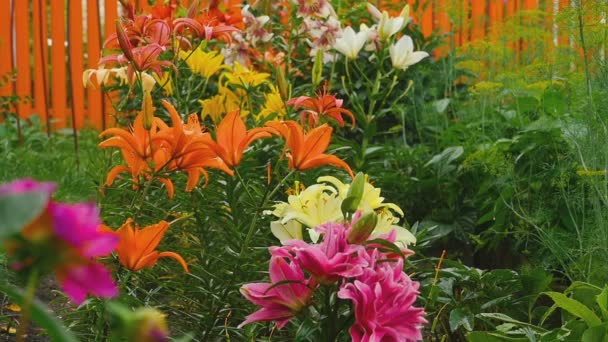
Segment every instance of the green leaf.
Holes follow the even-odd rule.
[[[584,342],[603,342],[607,340],[608,340],[608,339],[606,335],[607,333],[607,329],[606,324],[596,326],[588,329],[583,333],[581,341]]]
[[[526,338],[518,338],[505,336],[495,333],[480,331],[475,331],[467,334],[467,341],[472,342],[502,342],[507,341],[520,342],[527,342],[530,341]]]
[[[602,323],[599,317],[592,311],[587,307],[578,301],[568,297],[561,293],[557,292],[545,292],[544,294],[548,295],[554,301],[557,306],[573,315],[582,319],[590,327],[598,326]]]
[[[432,105],[435,110],[438,114],[442,114],[445,112],[449,105],[451,101],[449,98],[445,98],[433,102]]]
[[[528,327],[532,329],[536,330],[540,332],[547,332],[544,328],[528,323],[514,319],[507,315],[500,313],[481,313],[476,316],[481,317],[495,319],[506,322],[516,324],[516,325]]]
[[[474,316],[469,312],[459,308],[450,311],[449,321],[450,329],[452,332],[457,330],[461,326],[468,331],[472,331],[474,322]]]
[[[78,341],[74,335],[55,317],[51,314],[51,310],[43,303],[37,300],[34,300],[31,308],[31,317],[33,322],[34,322],[48,334],[52,341],[61,342],[74,342]],[[24,295],[22,291],[11,285],[7,284],[0,284],[0,290],[6,293],[16,304],[23,306]]]
[[[596,300],[601,310],[604,320],[608,320],[608,285],[606,285],[602,290],[600,294],[596,296]]]
[[[49,200],[48,194],[41,192],[27,192],[25,193],[13,194],[5,196],[0,196],[0,217],[3,217],[0,221],[0,241],[19,232],[29,223],[41,214],[46,207]]]

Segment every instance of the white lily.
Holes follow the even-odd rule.
[[[337,38],[333,46],[334,49],[338,51],[344,55],[348,58],[352,59],[356,59],[360,51],[363,47],[367,41],[368,37],[368,33],[365,31],[361,31],[357,34],[352,27],[348,26],[342,32],[341,37]]]
[[[408,4],[403,8],[398,17],[390,17],[387,11],[380,12],[380,10],[370,3],[367,3],[367,10],[375,19],[379,21],[378,28],[378,32],[380,40],[383,41],[388,40],[392,36],[404,28],[408,24],[409,20],[409,15],[410,9]]]
[[[417,63],[424,58],[429,56],[428,52],[422,51],[414,51],[414,45],[412,40],[409,36],[405,35],[389,48],[389,51],[393,67],[399,69],[406,70],[408,67]]]
[[[303,240],[302,229],[302,224],[295,220],[291,220],[284,224],[279,221],[275,221],[271,222],[270,226],[272,234],[284,244],[287,241],[296,239],[299,240]]]

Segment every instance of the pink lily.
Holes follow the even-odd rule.
[[[300,240],[294,240],[287,242],[286,247],[280,247],[288,250],[293,253],[298,264],[312,275],[320,284],[331,284],[336,282],[342,278],[353,278],[363,273],[363,269],[367,264],[364,246],[355,244],[349,244],[347,240],[348,234],[350,228],[349,224],[329,222],[316,228],[316,231],[323,234],[323,239],[321,243],[317,244],[308,244]],[[276,248],[271,251],[276,255],[280,253]]]
[[[364,273],[352,283],[344,283],[338,293],[339,298],[352,300],[354,305],[355,323],[349,331],[354,342],[388,341],[418,341],[422,339],[421,326],[426,323],[424,309],[413,306],[418,294],[419,283],[411,280],[403,271],[403,260],[399,259],[396,263],[388,262],[379,263],[373,267],[367,268]]]
[[[304,274],[300,267],[292,261],[288,262],[285,258],[273,256],[271,259],[269,269],[271,283],[253,283],[244,285],[240,290],[241,294],[253,303],[262,307],[262,308],[246,317],[246,320],[239,325],[239,328],[250,323],[261,321],[276,321],[278,329],[283,328],[297,312],[309,305],[316,284],[313,279],[306,279]]]

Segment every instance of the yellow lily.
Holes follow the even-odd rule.
[[[180,51],[179,56],[181,59],[185,61],[188,66],[194,73],[198,74],[207,79],[208,79],[219,71],[227,68],[227,66],[223,64],[224,60],[224,56],[215,51],[208,52],[204,52],[202,48],[198,48],[192,52],[188,51]]]
[[[311,228],[313,228],[327,222],[339,221],[342,217],[340,206],[342,201],[338,197],[336,191],[332,187],[321,184],[315,184],[294,195],[289,195],[287,204],[284,202],[276,204],[274,210],[270,212],[265,212],[280,218],[279,223],[291,229],[290,235],[295,236],[296,226],[290,225],[290,221],[294,220],[309,228],[308,231],[312,241],[315,242],[319,239],[319,234]],[[275,231],[279,228],[275,226]],[[275,235],[280,239],[282,237]]]
[[[223,73],[223,76],[228,84],[231,84],[241,86],[247,89],[251,87],[256,87],[263,83],[267,82],[271,75],[267,73],[262,73],[247,69],[238,62],[234,62],[234,66],[232,71]]]
[[[286,115],[286,111],[285,104],[278,90],[274,85],[270,85],[271,92],[264,94],[264,98],[265,102],[260,112],[256,117],[258,120],[269,117],[271,115],[276,115],[274,120],[280,120]]]

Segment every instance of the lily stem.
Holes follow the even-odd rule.
[[[38,269],[33,269],[29,275],[22,305],[22,313],[18,330],[16,334],[16,338],[17,342],[26,342],[25,337],[28,331],[31,315],[31,310],[36,290],[38,285],[39,277],[39,273]]]
[[[261,212],[266,205],[268,200],[273,197],[283,184],[296,170],[291,170],[275,187],[270,193],[265,193],[262,199],[261,203],[258,207],[255,212],[247,233],[246,237],[239,253],[239,260],[248,248],[248,247]]]

